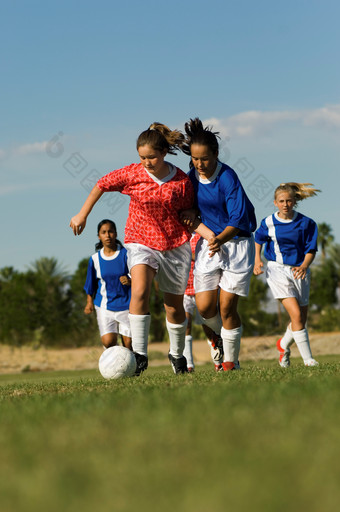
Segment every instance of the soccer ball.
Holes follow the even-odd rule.
[[[135,373],[137,365],[135,357],[132,351],[125,347],[117,345],[104,350],[104,351],[100,357],[99,362],[99,370],[102,376],[106,379],[117,379],[125,377],[132,377]]]

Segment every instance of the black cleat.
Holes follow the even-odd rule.
[[[175,374],[180,374],[187,373],[188,371],[186,358],[183,356],[176,358],[169,353],[168,358],[172,366],[173,370]]]
[[[134,375],[138,377],[141,373],[142,372],[146,370],[148,366],[148,357],[144,355],[134,352],[133,352],[135,356],[137,364],[136,370]]]

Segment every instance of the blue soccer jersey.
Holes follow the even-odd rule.
[[[189,175],[194,187],[196,204],[201,216],[202,222],[216,234],[220,234],[228,225],[240,229],[239,234],[234,238],[245,237],[249,237],[256,228],[256,220],[254,208],[243,188],[235,171],[227,165],[219,162],[214,173],[209,179],[202,179],[194,168],[190,170]]]
[[[311,219],[295,211],[292,219],[285,220],[278,217],[277,212],[271,215],[262,220],[261,225],[255,233],[255,242],[264,246],[264,255],[267,260],[294,266],[298,266],[302,264],[307,253],[317,251],[317,237],[318,233],[316,223]]]
[[[117,244],[117,250],[111,258],[104,255],[103,249],[91,256],[88,263],[87,276],[84,289],[87,294],[94,297],[93,301],[95,305],[112,311],[123,311],[129,309],[130,298],[131,294],[131,287],[126,285],[122,285],[119,279],[120,277],[129,273],[127,265],[127,250],[123,247]]]

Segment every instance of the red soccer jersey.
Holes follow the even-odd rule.
[[[191,267],[188,280],[187,287],[185,291],[185,295],[194,296],[195,294],[194,286],[193,282],[194,278],[193,272],[194,268],[194,260],[192,260],[191,263]],[[194,255],[195,251],[196,245],[200,237],[199,233],[194,233],[191,238],[190,243],[192,252]]]
[[[193,207],[194,192],[192,183],[185,173],[178,168],[174,166],[175,174],[167,182],[166,178],[162,181],[155,179],[148,174],[141,163],[130,165],[103,176],[97,183],[98,188],[104,192],[118,191],[131,197],[125,231],[125,243],[139,243],[156,250],[164,251],[173,249],[180,246],[190,240],[190,233],[181,223],[179,219],[179,211]]]

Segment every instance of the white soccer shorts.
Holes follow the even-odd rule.
[[[254,237],[246,238],[233,239],[222,245],[219,252],[214,254],[213,257],[209,257],[209,249],[207,240],[200,239],[196,247],[196,257],[194,271],[194,286],[196,293],[217,289],[219,287],[225,291],[231,293],[241,296],[247,296],[253,271],[255,255]]]
[[[294,279],[293,271],[291,266],[282,264],[274,261],[267,261],[266,276],[268,285],[275,299],[281,299],[293,297],[297,299],[300,306],[304,306],[308,305],[310,288],[310,269],[307,270],[307,273],[304,279]]]
[[[114,312],[106,309],[95,306],[96,313],[99,330],[101,336],[111,333],[118,333],[124,336],[131,337],[131,333],[129,319],[128,315],[129,311],[127,310]]]
[[[177,295],[183,295],[186,288],[190,270],[192,254],[189,241],[179,247],[168,251],[159,251],[137,243],[130,243],[125,246],[128,253],[128,265],[130,272],[132,267],[138,264],[142,264],[147,265],[156,270],[156,278],[159,283],[159,287],[161,291]]]

